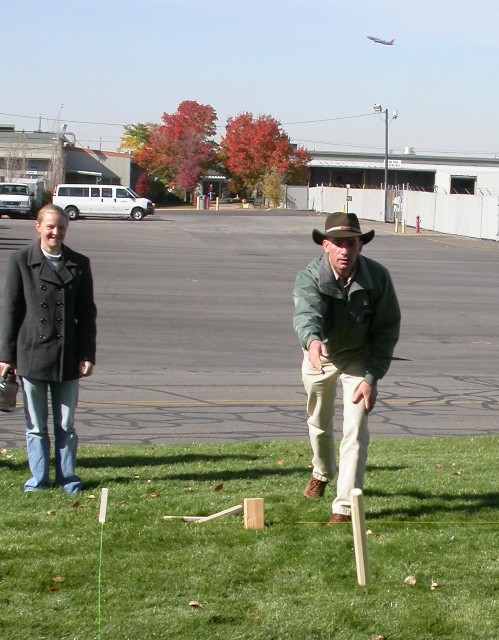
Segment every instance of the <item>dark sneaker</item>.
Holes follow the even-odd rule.
[[[328,525],[332,525],[342,523],[347,523],[351,522],[351,516],[349,515],[333,513],[330,517],[329,521],[327,523]]]
[[[312,476],[309,480],[303,492],[304,497],[313,499],[323,497],[324,493],[327,482],[319,480]]]

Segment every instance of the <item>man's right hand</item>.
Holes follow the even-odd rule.
[[[5,377],[8,371],[12,369],[15,374],[15,366],[9,363],[4,362],[0,362],[0,376]]]
[[[324,373],[323,366],[320,357],[329,357],[329,353],[325,344],[319,340],[313,340],[308,347],[308,357],[311,364],[319,373]]]

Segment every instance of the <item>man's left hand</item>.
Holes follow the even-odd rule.
[[[369,413],[374,407],[378,393],[376,384],[371,385],[363,380],[357,387],[352,397],[352,402],[356,404],[363,400],[365,407],[366,413]]]

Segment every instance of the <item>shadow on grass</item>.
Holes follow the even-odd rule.
[[[9,460],[0,460],[0,469],[4,468],[12,470],[19,470],[27,468],[27,461],[17,462],[16,462]]]
[[[419,491],[404,491],[388,493],[381,491],[374,491],[368,490],[365,497],[398,498],[405,495],[412,500],[418,501],[417,505],[412,505],[406,508],[400,507],[381,509],[369,514],[368,519],[373,520],[389,517],[406,517],[410,519],[433,515],[444,512],[455,513],[475,513],[485,510],[492,509],[497,510],[499,506],[499,493],[495,492],[477,493],[461,493],[457,494],[443,493],[427,493]]]
[[[226,482],[239,480],[256,481],[271,477],[281,477],[292,476],[298,474],[304,474],[305,470],[301,467],[296,467],[292,468],[271,468],[267,469],[257,468],[233,470],[225,470],[197,473],[199,472],[165,474],[163,477],[155,477],[155,481],[167,481],[184,482],[189,484],[193,482]],[[136,482],[136,479],[132,476],[117,475],[104,478],[98,481],[84,481],[85,489],[101,486],[105,481],[111,481],[118,484],[122,483],[124,484]]]
[[[78,458],[78,466],[88,468],[112,468],[135,467],[148,467],[179,464],[188,464],[200,462],[229,461],[253,461],[260,457],[246,454],[223,454],[219,455],[199,454],[191,454],[167,456],[139,456],[135,455],[131,456],[123,455],[99,457],[100,458],[88,457],[81,453]]]
[[[105,479],[85,481],[85,487],[89,488],[101,486],[102,482],[109,481],[126,484],[136,481],[133,475],[135,469],[140,468],[142,473],[145,469],[169,465],[173,467],[172,471],[167,471],[161,476],[154,479],[189,483],[194,482],[218,482],[239,480],[256,481],[273,477],[303,476],[298,482],[304,482],[310,473],[310,468],[306,466],[287,467],[278,465],[271,467],[258,464],[262,460],[258,455],[240,454],[224,454],[216,455],[190,453],[183,455],[157,456],[135,455],[131,456],[123,455],[95,458],[81,455],[78,460],[78,467],[89,469],[109,469]],[[200,463],[220,464],[219,468],[206,471],[200,471],[196,470],[181,472],[177,470],[181,465]],[[238,462],[256,462],[255,466],[235,469],[225,469],[223,463],[229,462],[233,463]],[[392,465],[394,466],[373,467],[371,471],[401,471],[407,467]],[[112,469],[122,469],[121,473],[112,474]],[[130,475],[122,474],[125,469],[130,470]]]

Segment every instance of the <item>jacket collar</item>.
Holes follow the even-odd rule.
[[[325,253],[320,261],[318,270],[319,280],[319,285],[325,292],[338,297],[343,297],[344,295],[337,281],[326,254]],[[356,290],[363,289],[372,289],[374,285],[370,274],[368,268],[366,260],[362,255],[358,255],[355,276],[349,288],[350,293]]]
[[[78,265],[72,255],[72,251],[63,244],[62,247],[62,258],[55,271],[49,266],[44,258],[39,241],[31,243],[27,261],[28,266],[33,267],[39,267],[39,277],[43,280],[57,285],[66,284],[73,280],[74,275],[71,269]]]

